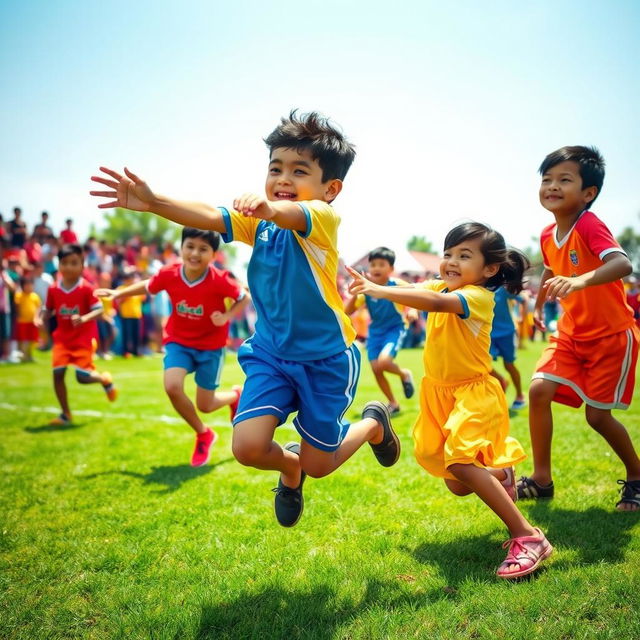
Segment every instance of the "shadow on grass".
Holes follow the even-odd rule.
[[[186,482],[208,474],[215,468],[226,463],[234,461],[234,458],[228,458],[212,464],[196,467],[186,464],[171,466],[166,466],[152,467],[150,472],[146,473],[142,473],[125,470],[116,470],[101,472],[81,477],[85,480],[88,480],[107,475],[122,475],[142,480],[144,485],[160,485],[165,487],[165,489],[156,493],[170,493],[180,489],[182,485]]]
[[[406,610],[425,605],[443,597],[432,598],[422,593],[414,594],[403,592],[402,587],[392,582],[371,581],[367,586],[365,594],[358,600],[340,598],[335,590],[325,584],[312,589],[298,591],[281,586],[270,586],[258,591],[247,590],[228,602],[205,604],[202,609],[199,628],[195,636],[200,640],[286,638],[290,640],[299,639],[328,640],[338,637],[349,637],[347,630],[350,625],[364,616],[376,616],[377,621],[372,623],[381,637],[386,637],[384,623],[379,620],[393,615],[394,610]]]
[[[577,553],[577,559],[566,562],[562,561],[555,563],[556,568],[577,563],[583,564],[616,563],[623,562],[626,548],[633,539],[632,530],[640,521],[640,514],[633,512],[619,512],[614,509],[613,502],[610,510],[594,507],[583,510],[560,509],[553,506],[551,500],[540,500],[527,504],[526,514],[533,524],[540,527],[554,546],[561,548],[568,548]]]
[[[82,422],[73,422],[73,423],[62,425],[52,425],[47,423],[42,425],[36,426],[28,426],[24,428],[24,431],[35,434],[52,432],[69,431],[77,429],[82,427],[86,424]]]

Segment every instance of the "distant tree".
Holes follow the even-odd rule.
[[[413,235],[409,240],[407,244],[407,249],[410,251],[418,251],[428,253],[433,253],[433,247],[432,242],[427,240],[424,236],[417,236]]]
[[[636,272],[640,272],[640,234],[636,232],[633,227],[630,226],[625,228],[617,238],[618,241],[627,254]]]
[[[533,271],[540,271],[543,264],[543,259],[540,247],[539,237],[533,236],[530,239],[532,243],[532,246],[527,246],[522,250],[529,259],[531,263]]]
[[[180,238],[181,230],[180,226],[162,217],[151,213],[139,212],[119,207],[104,216],[105,225],[101,230],[97,231],[96,235],[110,244],[124,244],[134,236],[139,236],[145,244],[155,243],[162,244],[168,242],[175,243]]]

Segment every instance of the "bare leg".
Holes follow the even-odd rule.
[[[513,362],[509,363],[505,361],[504,365],[512,380],[516,391],[516,400],[524,400],[520,373]]]
[[[453,464],[448,469],[458,481],[470,489],[502,520],[509,530],[511,537],[516,537],[537,535],[536,531],[521,513],[507,494],[497,478],[489,470],[470,464]]]
[[[164,384],[165,390],[173,406],[178,413],[196,433],[203,433],[208,429],[199,417],[193,404],[184,391],[184,379],[187,373],[186,369],[178,367],[173,367],[165,370],[164,375]]]
[[[504,392],[506,390],[508,384],[507,381],[504,376],[503,376],[494,368],[490,371],[490,375],[497,379],[501,386]]]
[[[241,464],[259,469],[280,471],[283,484],[294,489],[300,485],[301,473],[300,457],[294,453],[284,449],[277,443],[273,441],[273,436],[279,420],[273,415],[263,415],[240,422],[234,427],[232,443],[232,450],[235,457]]]
[[[55,369],[53,373],[54,385],[54,390],[62,411],[68,418],[71,415],[67,397],[67,390],[65,380],[66,368],[61,369]]]
[[[346,436],[337,450],[330,452],[320,450],[303,441],[301,445],[300,464],[304,470],[309,476],[317,478],[328,475],[340,466],[358,450],[364,443],[379,444],[383,438],[383,428],[381,424],[372,418],[366,418],[358,422],[351,424]]]
[[[553,419],[551,407],[551,403],[559,384],[548,380],[534,379],[531,384],[529,391],[529,421],[534,467],[532,478],[538,485],[545,486],[551,483],[552,479],[551,464],[551,447],[553,431]]]
[[[610,410],[603,410],[587,405],[585,413],[587,421],[591,427],[603,437],[624,464],[628,481],[640,480],[640,461],[637,455],[630,437],[624,426],[613,417]],[[623,510],[637,510],[632,504],[622,504],[619,508]]]
[[[197,385],[196,396],[196,405],[198,410],[204,413],[210,413],[224,406],[230,405],[235,402],[238,396],[234,391],[217,391],[205,389]]]
[[[378,364],[378,361],[371,361],[372,369],[378,385],[382,392],[388,400],[389,405],[397,408],[398,404],[392,391],[389,383],[385,376],[384,372]]]

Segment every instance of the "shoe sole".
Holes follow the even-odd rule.
[[[296,520],[290,524],[283,524],[279,521],[275,512],[275,506],[274,509],[274,514],[279,525],[286,528],[290,528],[294,526],[299,522],[304,510],[304,495],[301,489],[306,478],[306,474],[301,470],[301,480],[298,489],[300,489],[300,511]],[[300,445],[296,442],[291,442],[286,444],[283,448],[299,456]],[[281,484],[280,479],[278,484]],[[297,449],[295,451],[293,447]]]
[[[370,407],[374,406],[380,409],[387,419],[387,423],[389,427],[389,430],[396,445],[397,454],[393,461],[389,464],[381,464],[376,455],[376,458],[381,465],[381,466],[390,467],[397,463],[401,453],[401,446],[400,441],[392,426],[390,413],[386,405],[378,401],[372,401],[365,406],[365,410]],[[372,448],[375,446],[370,444]],[[375,456],[375,449],[374,454]]]

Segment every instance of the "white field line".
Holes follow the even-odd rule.
[[[176,416],[161,415],[156,416],[141,414],[110,413],[93,410],[74,410],[72,415],[100,418],[111,420],[129,419],[142,420],[146,422],[160,422],[168,424],[173,424],[186,425],[185,421]],[[0,402],[0,409],[2,410],[22,412],[27,411],[38,413],[60,414],[60,407],[39,407],[15,405],[8,403]],[[217,428],[232,427],[229,421],[211,420],[205,420],[203,421],[209,426],[213,426]],[[295,430],[292,424],[281,425],[291,430]]]

